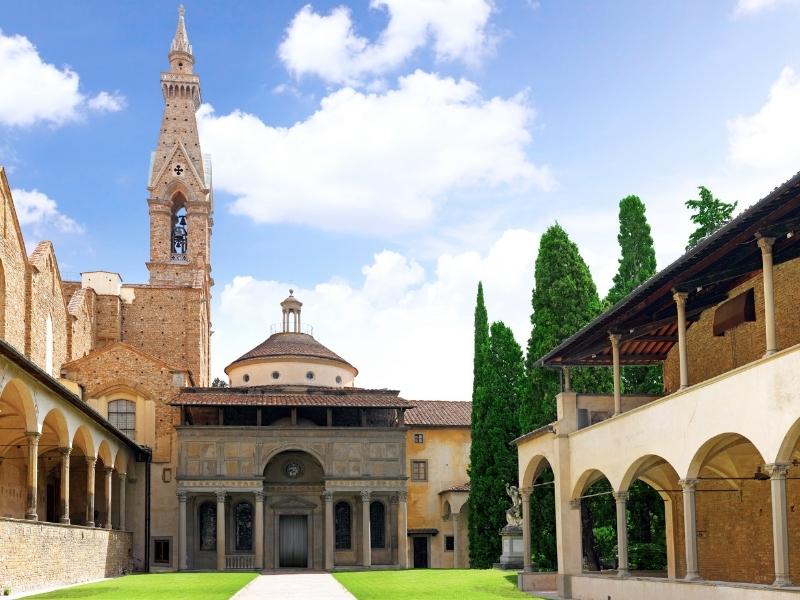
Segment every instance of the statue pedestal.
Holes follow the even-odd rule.
[[[500,532],[502,540],[502,553],[497,564],[495,566],[500,569],[519,570],[523,569],[523,549],[522,528],[518,526],[506,525]]]

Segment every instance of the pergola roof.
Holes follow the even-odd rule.
[[[715,232],[703,240],[667,267],[645,282],[610,309],[599,316],[538,361],[541,366],[596,365],[610,365],[612,361],[609,333],[620,335],[620,364],[645,365],[664,361],[673,345],[677,342],[677,318],[673,295],[675,291],[688,293],[686,312],[688,325],[697,320],[702,312],[726,299],[730,291],[762,270],[761,251],[757,244],[757,237],[775,238],[773,249],[774,265],[800,256],[800,244],[796,232],[800,232],[800,172]]]
[[[248,387],[214,388],[184,388],[169,404],[180,406],[274,406],[297,407],[305,406],[328,407],[392,408],[413,409],[414,405],[399,396],[399,392],[392,390],[376,390],[357,388],[344,388],[285,386],[254,386]]]

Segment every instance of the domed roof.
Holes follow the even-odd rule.
[[[284,332],[273,334],[263,342],[246,353],[233,362],[229,367],[237,363],[254,359],[264,358],[268,359],[275,358],[300,359],[307,358],[323,359],[337,362],[344,366],[357,372],[351,364],[316,340],[310,334],[294,332]]]

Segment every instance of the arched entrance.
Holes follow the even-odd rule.
[[[264,469],[264,492],[267,499],[265,509],[265,561],[267,568],[323,568],[323,513],[321,500],[324,470],[319,461],[309,453],[298,450],[287,450],[273,456]]]

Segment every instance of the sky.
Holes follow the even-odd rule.
[[[212,155],[214,184],[212,370],[219,377],[227,364],[263,340],[280,317],[279,303],[293,287],[316,338],[359,368],[358,386],[397,389],[408,399],[469,399],[471,391],[473,312],[478,280],[484,283],[490,319],[506,321],[524,349],[529,335],[533,270],[540,234],[557,221],[578,245],[603,295],[617,268],[617,204],[622,197],[637,193],[646,204],[660,268],[681,255],[691,228],[684,202],[702,185],[743,209],[800,170],[800,0],[626,1],[567,2],[559,0],[381,0],[341,3],[186,1],[186,23],[204,96],[198,118],[203,152]],[[76,280],[83,271],[114,270],[128,283],[146,282],[148,252],[147,171],[163,108],[159,80],[177,21],[177,3],[142,1],[71,3],[3,0],[0,15],[0,162],[6,169],[29,251],[43,238],[54,241],[62,277]]]

